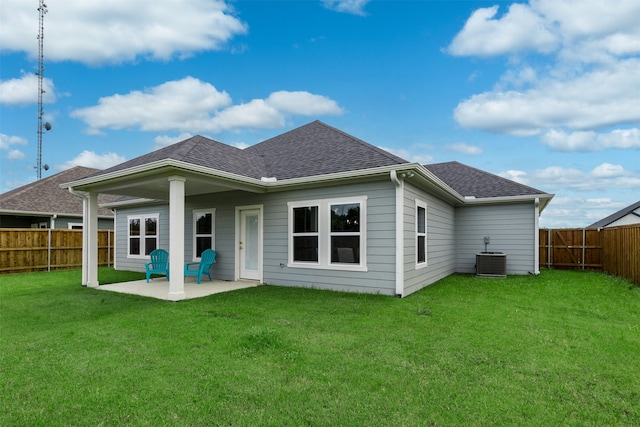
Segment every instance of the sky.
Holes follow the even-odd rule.
[[[355,0],[178,0],[130,1],[47,0],[44,27],[43,119],[52,125],[42,136],[42,178],[78,165],[103,169],[198,134],[242,149],[317,119],[412,162],[425,164],[457,161],[556,195],[539,219],[541,227],[584,227],[640,199],[640,1],[636,0],[433,0],[409,1]],[[37,180],[39,0],[2,0],[0,7],[0,194]]]

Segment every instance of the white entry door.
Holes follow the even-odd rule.
[[[239,217],[240,224],[238,245],[239,253],[239,267],[240,279],[261,280],[262,247],[261,209],[241,209]]]

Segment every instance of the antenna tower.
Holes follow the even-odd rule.
[[[43,0],[40,0],[38,9],[39,15],[39,29],[38,40],[39,44],[38,67],[37,75],[38,79],[38,124],[37,128],[38,142],[37,165],[36,164],[37,175],[37,179],[40,180],[42,176],[42,171],[43,167],[42,162],[42,144],[43,128],[49,130],[52,126],[48,123],[43,124],[43,117],[44,113],[43,104],[43,95],[45,91],[43,87],[44,67],[44,15],[48,12],[47,7]],[[45,170],[48,170],[48,165],[44,165]]]

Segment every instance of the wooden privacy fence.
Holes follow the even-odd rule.
[[[65,269],[82,268],[82,249],[83,245],[82,230],[46,229],[13,229],[5,228],[0,230],[0,274]],[[113,230],[98,230],[98,266],[109,266],[113,265],[114,243],[115,236]]]
[[[640,285],[640,225],[633,225],[600,229],[539,229],[539,262],[541,268],[570,269],[579,269],[603,271],[618,276],[627,278]]]

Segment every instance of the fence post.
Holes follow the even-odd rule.
[[[50,272],[51,270],[51,243],[52,231],[50,227],[47,231],[48,231],[48,246],[47,251],[48,249],[47,256],[47,271]]]
[[[547,267],[548,269],[551,268],[551,237],[552,229],[547,229]]]
[[[583,228],[582,231],[582,270],[585,270],[585,264],[586,244],[586,229]]]

